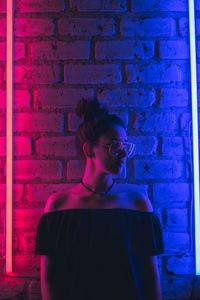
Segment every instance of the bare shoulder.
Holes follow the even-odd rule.
[[[135,191],[133,190],[129,192],[129,199],[130,203],[135,209],[146,212],[153,212],[153,207],[149,198],[145,193],[140,191]]]
[[[47,198],[44,209],[44,213],[51,212],[58,210],[60,208],[64,201],[66,201],[67,195],[67,193],[61,192],[57,192],[52,194]]]

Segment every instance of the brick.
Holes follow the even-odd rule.
[[[57,13],[65,10],[65,5],[64,0],[50,0],[52,1],[44,0],[37,0],[39,1],[31,0],[17,0],[16,3],[16,8],[17,12],[25,13],[30,12],[34,13],[53,12]]]
[[[5,217],[6,203],[6,184],[0,184],[0,196],[1,194],[0,203],[0,218],[1,216],[0,221],[0,233],[5,232],[5,220],[4,215]],[[2,171],[1,176],[3,173],[3,169],[0,171]],[[0,165],[1,167],[1,162]]]
[[[4,205],[1,205],[0,216],[1,216],[0,223],[0,231],[2,234],[2,236],[4,240],[2,241],[1,242],[1,246],[4,247],[5,247],[5,242],[6,226],[6,219],[4,218],[6,210],[6,198],[4,195]],[[5,190],[4,192],[6,192]],[[3,193],[3,190],[2,191]]]
[[[100,60],[103,59],[108,59],[112,60],[117,59],[126,59],[124,60],[131,59],[148,59],[154,56],[154,43],[151,41],[143,41],[139,42],[127,40],[121,40],[115,41],[117,40],[113,41],[104,41],[96,42],[95,49],[95,58]]]
[[[15,136],[14,139],[14,155],[18,156],[22,155],[20,156],[29,156],[30,158],[31,152],[31,141],[29,137],[23,137],[25,136],[19,137],[21,136]]]
[[[184,37],[189,35],[189,27],[188,18],[183,17],[179,19],[179,31],[180,35]],[[196,34],[199,38],[200,34],[200,18],[196,18]]]
[[[1,114],[3,115],[0,115],[0,131],[1,133],[5,132],[6,126],[5,121],[6,123],[6,118],[5,114]]]
[[[148,18],[135,19],[128,17],[123,17],[121,21],[120,27],[120,31],[122,36],[140,37],[171,37],[175,35],[176,31],[176,27],[175,20],[171,18]]]
[[[180,89],[174,88],[162,88],[159,101],[159,105],[161,108],[174,107],[185,107],[189,105],[190,94],[188,89],[184,88],[178,88]]]
[[[41,285],[39,281],[33,280],[32,280],[29,285],[28,288],[29,300],[37,300],[41,299]]]
[[[5,248],[5,242],[6,244],[5,239],[5,230],[4,233],[0,234],[0,256],[2,257],[6,257],[4,256],[6,251]],[[1,269],[1,273],[0,274],[1,274],[3,270],[2,271],[1,261],[0,263]]]
[[[136,191],[136,190],[141,192],[147,195],[148,195],[148,185],[142,184],[142,185],[134,183],[133,184],[121,183],[117,183],[117,187],[118,186],[122,189],[128,191],[134,187],[135,191]]]
[[[0,61],[5,61],[6,57],[6,42],[0,42]]]
[[[6,107],[6,90],[1,90],[0,88],[0,109],[5,109]]]
[[[2,156],[6,156],[6,137],[0,137],[0,158]]]
[[[191,123],[191,117],[192,119],[191,113],[183,113],[182,115],[181,113],[180,120],[180,130],[183,131],[189,131],[190,125],[191,127],[190,121]]]
[[[181,178],[184,174],[184,165],[182,161],[172,160],[156,160],[152,161],[146,160],[135,160],[134,162],[136,177],[136,179],[140,180],[149,179],[170,179]]]
[[[126,1],[124,0],[105,1],[107,0],[100,1],[96,1],[84,0],[85,1],[79,0],[70,0],[70,9],[77,12],[79,11],[82,12],[88,12],[86,11],[93,12],[122,12],[126,11]]]
[[[141,136],[136,138],[136,147],[135,154],[138,155],[152,155],[156,154],[157,150],[158,142],[156,137],[147,136],[143,137]]]
[[[16,203],[22,202],[22,200],[24,196],[24,186],[21,184],[14,184],[13,187],[13,196],[15,200]],[[6,202],[6,185],[2,184],[0,184],[0,206],[5,208],[5,205],[2,205],[2,203],[5,204]],[[4,219],[4,210],[2,209],[0,209],[0,220]],[[1,227],[0,229],[1,231]]]
[[[0,14],[3,13],[7,12],[6,11],[6,0],[1,0],[0,3]]]
[[[128,140],[132,141],[136,146],[135,154],[133,155],[152,155],[156,154],[157,150],[158,142],[156,137],[148,136],[137,136],[131,137],[133,136],[129,137],[128,136]]]
[[[30,94],[28,90],[16,90],[15,88],[14,94],[14,98],[15,100],[13,104],[14,104],[14,110],[22,110],[29,109],[30,107]],[[6,109],[6,90],[0,90],[0,109]]]
[[[188,138],[178,137],[163,137],[162,144],[162,155],[173,156],[180,156],[189,155],[189,140]]]
[[[15,66],[15,82],[17,83],[38,84],[42,84],[55,83],[59,82],[60,78],[60,67],[57,65],[31,65],[33,66],[26,65],[22,66],[18,65],[19,66]]]
[[[22,184],[14,184],[13,187],[13,196],[15,200],[15,208],[19,208],[20,206],[24,208],[27,204],[27,207],[29,207],[29,205],[26,201],[26,189],[24,185]],[[30,158],[30,155],[29,156]]]
[[[200,41],[196,41],[196,52],[197,58],[200,58]]]
[[[67,167],[67,180],[80,179],[81,179],[83,175],[83,171],[82,166],[80,162],[81,161],[75,160],[70,160],[69,162],[68,160]]]
[[[179,208],[184,208],[187,206],[187,202],[189,202],[191,198],[190,192],[190,188],[189,183],[183,182],[183,183],[178,182],[174,183],[170,182],[171,183],[164,182],[166,183],[154,183],[153,186],[153,195],[154,203],[156,203],[161,206],[163,206],[167,208],[174,208],[172,207]]]
[[[191,293],[192,293],[194,279],[193,276],[186,276],[174,275],[169,273],[168,277],[164,279],[163,279],[162,283],[163,299],[188,299],[191,297]]]
[[[181,208],[180,209],[176,208],[178,209],[167,209],[166,211],[165,218],[165,222],[168,229],[169,230],[172,232],[186,232],[189,224],[188,223],[189,219],[188,218],[188,210],[186,207],[185,209]]]
[[[75,109],[77,105],[79,100],[83,98],[92,99],[93,99],[94,95],[93,91],[92,89],[88,89],[76,88],[77,89],[69,88],[62,88],[58,87],[60,88],[41,88],[34,90],[34,104],[35,108],[39,108],[41,109],[54,107],[52,108],[61,108],[67,110],[71,109]]]
[[[69,136],[67,137],[42,137],[36,141],[36,151],[39,157],[40,156],[49,155],[58,157],[57,156],[65,158],[69,156],[77,156],[75,144],[75,140],[74,136]]]
[[[18,110],[21,110],[30,109],[31,96],[29,91],[27,90],[16,90],[15,88],[15,93],[14,95],[15,99],[14,108]]]
[[[5,205],[6,201],[5,202],[6,196],[6,184],[0,184],[0,198],[1,208],[4,207],[5,209]],[[2,217],[1,220],[3,219]],[[2,204],[3,202],[3,206]],[[1,210],[2,212],[2,209]]]
[[[16,43],[15,50],[15,54],[14,56],[15,60],[25,59],[25,44],[23,43],[18,43],[20,42]]]
[[[14,47],[15,47],[14,52],[15,50],[14,55],[15,60],[25,59],[25,44],[23,43],[17,42]]]
[[[33,205],[37,203],[41,203],[41,207],[40,207],[43,211],[46,202],[50,195],[56,192],[62,192],[67,189],[75,185],[74,183],[69,183],[59,184],[61,183],[54,184],[50,183],[46,184],[33,184],[30,183],[26,184],[26,192],[25,196],[28,203],[29,203],[29,207],[33,207]],[[42,194],[41,192],[42,190]]]
[[[27,18],[19,18],[15,19],[15,29],[14,33],[16,37],[23,37],[28,36],[32,37],[41,36],[52,36],[54,33],[54,25],[51,19]]]
[[[189,59],[190,56],[189,51],[189,45],[188,41],[176,40],[178,41],[160,41],[160,58],[165,59]]]
[[[169,274],[184,275],[193,275],[195,272],[195,258],[191,256],[187,257],[172,257],[168,258],[168,260],[166,266],[167,271],[171,273]]]
[[[1,275],[1,274],[5,274],[6,266],[6,262],[5,255],[3,256],[1,256],[0,261],[0,266],[1,270],[0,277]]]
[[[136,123],[135,128],[140,132],[146,132],[144,131],[151,132],[168,132],[173,131],[175,130],[177,126],[176,121],[176,117],[175,113],[154,113],[156,112],[150,113],[145,112],[143,113],[142,113]]]
[[[4,273],[4,276],[1,276],[0,279],[0,298],[3,299],[16,299],[20,297],[20,295],[24,294],[25,293],[26,285],[26,281],[25,279],[17,278],[17,276],[14,278],[7,276],[6,277]]]
[[[77,41],[70,42],[54,41],[50,42],[46,41],[42,41],[40,42],[32,43],[30,44],[31,52],[31,58],[36,60],[38,59],[42,59],[42,61],[51,60],[60,60],[79,59],[88,59],[89,57],[89,42],[85,41],[81,42]]]
[[[30,138],[26,137],[14,137],[13,142],[14,140],[14,147],[13,152],[14,150],[14,155],[30,155],[31,153],[30,142]],[[4,137],[0,137],[0,147],[1,149],[0,156],[6,156],[6,138]]]
[[[4,18],[0,18],[0,36],[2,37],[6,37],[6,17],[2,17]]]
[[[171,254],[180,254],[181,252],[185,252],[189,249],[190,241],[189,234],[187,233],[183,233],[167,232],[163,231],[163,237],[165,248],[165,253],[166,255]]]
[[[30,255],[34,253],[35,243],[35,232],[24,232],[24,230],[18,230],[20,231],[16,232],[13,238],[14,238],[14,251],[15,255]]]
[[[147,89],[127,88],[129,87],[122,89],[123,88],[111,89],[99,89],[98,92],[97,97],[100,102],[108,106],[113,107],[151,107],[155,101],[156,100],[155,91],[155,90],[151,88]]]
[[[110,65],[105,65],[65,65],[64,74],[64,82],[68,84],[101,84],[105,83],[108,84],[117,83],[121,82],[121,76],[120,67],[117,65]]]
[[[200,64],[197,64],[197,74],[199,74],[200,70]],[[197,82],[200,83],[200,79],[198,75],[197,78]]]
[[[4,76],[4,70],[3,66],[0,66],[0,84],[4,83],[3,82]]]
[[[168,11],[177,12],[187,12],[188,8],[188,5],[187,0],[177,0],[170,2],[172,1],[160,0],[154,0],[148,1],[150,0],[145,0],[141,2],[140,0],[131,0],[132,6],[132,11],[135,12],[149,12],[156,11],[160,12],[163,11],[170,12]]]
[[[40,113],[34,112],[36,113],[17,113],[14,115],[15,119],[15,132],[25,133],[36,132],[56,132],[58,133],[63,131],[63,114],[61,113]]]
[[[92,18],[88,19],[84,18],[63,18],[59,20],[58,21],[58,30],[60,35],[75,36],[113,36],[115,33],[114,19],[104,18]]]
[[[126,66],[125,70],[127,79],[127,83],[141,82],[152,83],[167,83],[178,82],[182,82],[184,79],[185,73],[184,75],[183,64],[182,66],[178,64],[170,63],[164,64],[166,63],[158,64],[147,63],[143,64],[132,64],[126,65]]]
[[[179,32],[181,36],[185,36],[189,35],[188,24],[189,26],[188,21],[188,19],[186,18],[180,18],[179,21]]]
[[[60,180],[62,177],[62,165],[60,161],[56,161],[32,160],[18,160],[14,162],[15,168],[15,175],[14,175],[17,180]]]
[[[13,255],[13,269],[17,271],[15,272],[18,274],[25,274],[31,278],[36,278],[37,276],[39,281],[40,279],[40,274],[38,271],[38,267],[40,264],[39,259],[40,257],[33,254],[31,255]],[[34,300],[41,300],[41,298],[37,298]],[[36,263],[38,260],[38,266]],[[28,285],[27,287],[26,285],[26,291],[27,289]],[[28,298],[24,298],[27,299],[29,299]],[[28,297],[28,295],[26,296]]]

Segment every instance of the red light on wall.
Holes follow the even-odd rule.
[[[7,89],[6,94],[7,98],[6,103],[6,273],[12,273],[12,230],[13,226],[12,222],[13,206],[12,208],[13,190],[13,0],[7,0],[7,35],[6,44],[7,76],[6,81],[7,79]]]

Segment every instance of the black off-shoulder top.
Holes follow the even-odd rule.
[[[155,212],[145,212],[123,208],[101,209],[73,209],[64,210],[44,213],[41,217],[38,224],[36,236],[35,251],[35,255],[46,255],[54,257],[53,261],[55,262],[54,275],[58,277],[59,291],[60,295],[56,298],[63,300],[143,300],[143,295],[140,278],[139,262],[146,256],[152,256],[160,254],[164,252],[162,229],[160,221]]]

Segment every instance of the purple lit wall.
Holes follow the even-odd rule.
[[[136,157],[128,161],[127,168],[118,178],[118,182],[138,185],[147,192],[162,223],[165,243],[165,253],[158,257],[162,283],[163,299],[200,299],[200,278],[195,276],[195,259],[192,196],[191,146],[191,110],[188,8],[186,0],[144,0],[86,1],[76,0],[15,0],[15,53],[14,142],[13,257],[13,267],[16,277],[5,276],[5,186],[6,180],[5,167],[6,125],[6,0],[1,0],[0,5],[0,274],[0,299],[40,299],[39,264],[39,257],[34,256],[35,230],[47,198],[53,191],[59,191],[80,181],[82,170],[75,150],[74,135],[79,123],[74,112],[77,102],[83,97],[99,100],[107,105],[111,111],[119,114],[127,124],[129,138],[137,143]],[[200,1],[197,1],[197,58],[199,63],[200,53]]]

